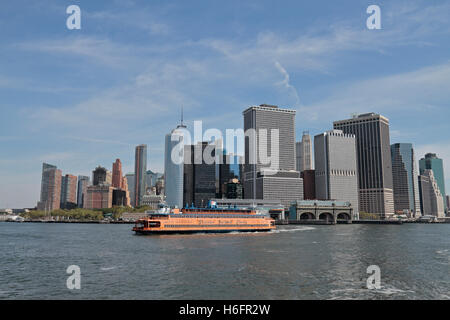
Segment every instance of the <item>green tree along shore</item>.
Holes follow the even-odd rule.
[[[28,212],[22,213],[21,216],[26,219],[41,219],[45,217],[57,217],[62,218],[66,220],[71,220],[98,221],[104,219],[105,215],[111,215],[111,219],[117,220],[121,218],[124,212],[144,212],[152,209],[148,206],[142,206],[134,208],[130,207],[117,207],[101,209],[87,209],[79,208],[68,210],[64,209],[60,209],[54,210],[49,213],[44,211],[37,210],[33,210]]]
[[[380,220],[380,216],[376,214],[364,212],[365,211],[360,211],[359,214],[359,219],[362,220]]]

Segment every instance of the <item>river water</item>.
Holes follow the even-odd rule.
[[[138,236],[131,231],[131,225],[14,223],[0,223],[0,299],[450,299],[450,224],[359,225],[313,226],[279,226],[277,230],[269,233],[198,234],[190,235]],[[78,265],[81,271],[81,290],[69,290],[65,284],[69,275],[65,272],[69,265]],[[371,265],[378,265],[381,271],[381,289],[367,290],[367,268]]]

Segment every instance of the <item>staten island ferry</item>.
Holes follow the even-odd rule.
[[[270,217],[252,208],[247,209],[233,208],[218,208],[214,202],[210,201],[207,208],[186,207],[182,209],[177,209],[161,208],[155,213],[150,213],[148,217],[138,220],[132,230],[139,234],[157,234],[180,233],[203,233],[244,232],[269,231],[275,228],[275,221]]]

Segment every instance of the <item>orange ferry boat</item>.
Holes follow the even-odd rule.
[[[275,221],[268,216],[260,213],[254,209],[220,208],[210,204],[208,208],[188,208],[167,210],[164,208],[158,212],[150,214],[148,218],[139,219],[136,223],[133,229],[137,234],[153,234],[213,232],[213,233],[226,232],[235,232],[233,231],[244,232],[269,231],[275,228]]]

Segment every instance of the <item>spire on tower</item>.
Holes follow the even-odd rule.
[[[183,127],[181,128],[186,128],[186,127],[183,122],[184,118],[183,120],[184,117],[182,116],[184,116],[183,111],[183,107],[181,107],[181,123],[176,127],[178,128]]]

